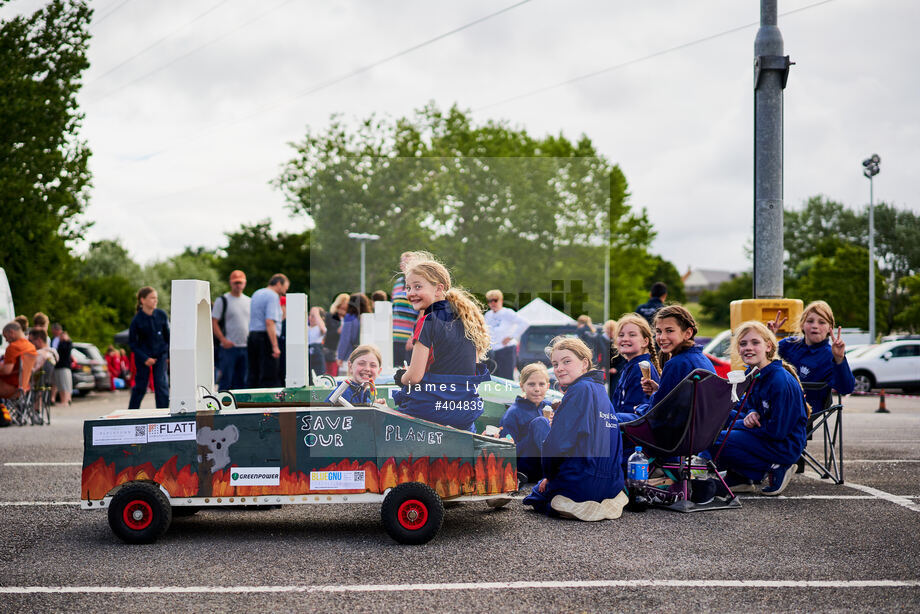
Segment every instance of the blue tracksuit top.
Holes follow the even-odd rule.
[[[510,434],[515,442],[519,442],[527,433],[528,426],[532,420],[543,415],[542,408],[551,405],[544,399],[538,406],[532,403],[523,396],[518,396],[505,413],[500,422],[500,432],[499,437],[504,437]]]
[[[376,395],[371,386],[365,387],[360,383],[347,380],[348,387],[340,397],[353,404],[370,404],[375,401]],[[325,401],[329,402],[332,395],[332,391],[327,397]]]
[[[679,353],[668,360],[663,367],[659,383],[659,387],[646,403],[641,404],[635,408],[634,412],[641,416],[654,406],[658,400],[665,398],[669,392],[675,388],[681,381],[695,369],[703,369],[715,373],[712,363],[703,353],[701,347],[693,346]]]
[[[623,474],[621,466],[621,439],[615,414],[610,411],[610,402],[603,384],[603,372],[590,371],[573,382],[566,390],[561,403],[555,413],[550,431],[543,443],[542,467],[548,482],[545,498],[550,499],[556,495],[564,495],[576,501],[599,501],[616,496],[623,488]]]
[[[855,379],[846,358],[838,365],[834,360],[829,340],[810,346],[802,339],[788,337],[778,341],[778,355],[796,368],[799,378],[803,382],[827,382],[842,395],[850,394],[855,389]],[[805,391],[805,397],[814,412],[824,409],[829,389]]]
[[[792,375],[783,368],[781,361],[774,360],[757,374],[750,391],[736,404],[735,411],[739,410],[743,404],[744,414],[737,414],[734,429],[746,431],[756,436],[769,454],[758,454],[752,450],[755,455],[771,459],[780,464],[792,464],[798,460],[806,445],[806,425],[807,419],[802,388]],[[743,416],[755,411],[760,415],[760,427],[747,428],[742,422]]]
[[[472,376],[477,374],[475,344],[467,337],[463,323],[454,312],[448,300],[433,302],[420,316],[415,327],[413,338],[429,349],[429,355],[426,373],[439,374]]]
[[[638,364],[643,361],[648,361],[651,365],[651,377],[655,382],[660,382],[660,377],[658,371],[652,363],[650,354],[646,353],[635,357],[627,362],[622,370],[613,395],[612,402],[613,408],[617,415],[618,422],[628,422],[639,418],[642,414],[635,413],[636,408],[646,403],[649,398],[643,391],[641,387],[642,372]],[[644,412],[648,410],[648,405]]]
[[[139,365],[151,357],[159,360],[167,355],[169,351],[169,326],[168,317],[165,311],[158,308],[153,311],[152,315],[148,315],[141,310],[137,311],[130,324],[129,333],[129,344],[135,355],[135,363]]]

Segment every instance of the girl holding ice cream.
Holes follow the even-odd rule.
[[[551,412],[549,403],[544,399],[549,388],[549,374],[542,362],[527,364],[520,372],[520,385],[524,396],[517,397],[501,419],[499,437],[510,435],[516,445],[518,461],[518,471],[526,476],[525,481],[536,481],[543,477],[541,465],[541,451],[544,440],[550,429],[550,423],[545,414]]]
[[[613,338],[618,354],[627,361],[621,370],[619,379],[613,395],[612,403],[617,415],[618,422],[629,422],[641,416],[635,409],[648,402],[649,396],[642,388],[642,379],[650,379],[656,382],[660,382],[657,355],[650,326],[645,318],[635,313],[624,314],[616,323]]]

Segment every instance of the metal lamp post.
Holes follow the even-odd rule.
[[[361,255],[360,260],[360,291],[362,294],[366,294],[365,283],[365,259],[366,241],[374,241],[380,239],[379,235],[364,233],[348,233],[349,238],[358,240],[360,244]]]
[[[874,240],[874,208],[873,177],[879,173],[880,158],[877,154],[873,154],[870,158],[865,159],[862,163],[864,169],[862,174],[870,180],[869,228],[869,330],[871,343],[875,343],[876,335],[875,301]]]

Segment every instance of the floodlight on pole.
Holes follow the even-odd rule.
[[[875,275],[874,244],[874,190],[873,179],[880,171],[880,157],[876,154],[872,154],[872,156],[864,160],[862,164],[864,168],[863,175],[870,180],[869,226],[869,323],[870,343],[875,343],[876,335],[875,300]]]
[[[379,240],[379,235],[364,233],[348,233],[348,237],[360,241],[360,291],[362,294],[366,294],[365,281],[365,247],[367,241],[372,241]]]

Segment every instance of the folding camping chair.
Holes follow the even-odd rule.
[[[820,430],[823,437],[823,464],[806,448],[803,452],[799,463],[805,463],[817,472],[822,479],[832,479],[836,485],[844,484],[843,461],[843,439],[842,416],[843,407],[840,394],[831,390],[829,382],[803,382],[802,386],[806,391],[828,389],[824,408],[817,410],[813,408],[807,426],[807,440],[813,440],[813,434]],[[836,403],[833,402],[836,393]]]
[[[32,411],[31,419],[33,425],[50,425],[51,421],[50,409],[52,402],[51,394],[54,365],[51,361],[45,361],[41,368],[33,374],[31,383]]]
[[[4,400],[10,412],[13,424],[21,426],[31,423],[33,398],[31,385],[32,369],[36,358],[36,354],[23,354],[17,359],[19,378],[19,385],[17,393],[12,397]]]
[[[676,511],[688,512],[741,507],[740,502],[719,474],[713,461],[708,461],[706,465],[692,464],[692,456],[710,447],[725,425],[734,403],[748,388],[753,380],[753,374],[733,382],[723,379],[708,371],[697,369],[680,382],[668,395],[637,420],[620,425],[625,436],[651,453],[656,459],[653,464],[676,475],[676,482],[666,486],[647,485],[644,494],[653,505]],[[716,476],[729,495],[716,497],[705,503],[694,503],[691,499],[692,492],[691,471],[708,470]]]

